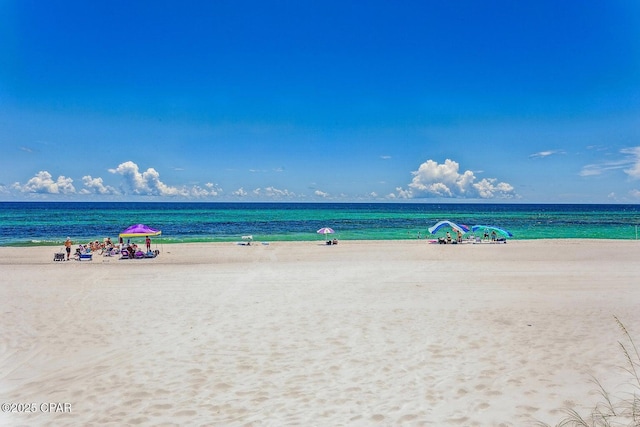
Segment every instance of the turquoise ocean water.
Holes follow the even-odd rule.
[[[181,203],[151,202],[147,203],[67,202],[0,202],[0,246],[61,245],[67,236],[80,243],[111,237],[114,241],[120,232],[132,224],[143,223],[162,230],[162,235],[153,240],[157,243],[209,242],[240,241],[240,236],[251,234],[258,241],[309,241],[323,239],[315,231],[322,227],[332,227],[340,240],[390,240],[432,237],[426,229],[440,220],[448,220],[467,225],[493,225],[510,230],[516,239],[571,238],[585,238],[636,239],[640,223],[640,205],[477,204],[393,203]]]

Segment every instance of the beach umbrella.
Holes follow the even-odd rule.
[[[322,234],[326,235],[329,234],[333,234],[334,232],[335,231],[331,228],[327,227],[324,227],[318,230],[317,231],[318,234]]]
[[[329,234],[333,234],[334,232],[334,230],[332,228],[328,227],[324,227],[316,231],[319,234],[323,234],[325,239],[329,239],[328,236]],[[332,242],[329,240],[327,240],[327,243],[329,244]]]
[[[449,227],[456,231],[459,231],[464,234],[470,231],[468,226],[461,224],[457,224],[453,222],[446,220],[437,222],[434,226],[428,228],[428,231],[432,234],[434,234],[441,229],[445,227]]]
[[[119,237],[132,237],[153,236],[157,236],[161,234],[160,230],[155,229],[143,224],[136,224],[129,227],[120,233]]]
[[[510,231],[497,227],[493,226],[479,225],[474,225],[471,229],[475,232],[479,230],[495,231],[495,232],[500,234],[506,237],[513,237],[513,235]]]

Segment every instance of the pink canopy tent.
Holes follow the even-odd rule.
[[[119,236],[120,238],[127,237],[127,238],[132,237],[157,236],[161,234],[161,231],[150,227],[143,224],[137,224],[129,227],[120,233]]]

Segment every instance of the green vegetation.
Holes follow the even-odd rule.
[[[628,330],[620,320],[614,316],[616,322],[624,334],[625,342],[619,341],[618,343],[626,359],[626,365],[624,369],[630,374],[630,383],[634,389],[630,396],[623,398],[611,395],[598,380],[594,379],[602,399],[592,410],[589,415],[583,416],[573,409],[566,409],[567,416],[555,426],[558,427],[640,427],[640,378],[639,374],[640,368],[640,353]],[[541,426],[549,427],[548,424],[540,423]]]

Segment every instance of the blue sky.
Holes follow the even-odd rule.
[[[640,3],[633,1],[368,1],[64,1],[1,0],[0,13],[0,200],[342,201],[640,203]]]

